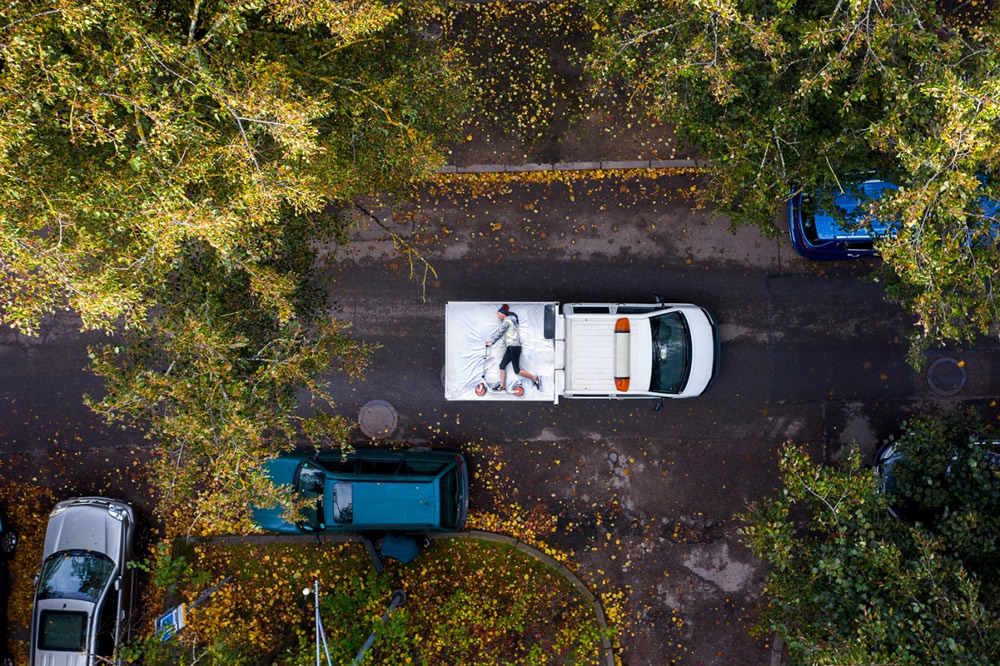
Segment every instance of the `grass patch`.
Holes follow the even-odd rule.
[[[146,663],[189,664],[200,658],[202,663],[253,664],[310,664],[315,662],[313,597],[302,592],[319,580],[322,618],[333,663],[350,663],[371,631],[376,631],[377,640],[365,663],[396,664],[433,663],[587,664],[599,661],[602,633],[592,608],[577,590],[557,572],[510,546],[471,539],[438,539],[408,566],[388,560],[385,574],[378,574],[361,544],[200,546],[186,556],[192,568],[208,573],[211,582],[181,585],[182,597],[192,601],[205,587],[231,574],[235,577],[206,603],[189,613],[188,625],[166,651],[152,638],[139,647]],[[405,605],[392,613],[385,627],[380,623],[393,589],[403,589],[408,596]]]

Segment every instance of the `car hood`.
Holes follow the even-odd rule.
[[[44,552],[45,556],[61,551],[72,550],[82,550],[95,551],[106,555],[119,567],[122,563],[123,532],[126,528],[124,521],[113,518],[109,513],[106,505],[74,504],[59,514],[50,518],[46,532]]]
[[[265,465],[264,471],[275,485],[292,485],[296,469],[305,459],[297,456],[284,456],[269,460]]]
[[[703,309],[691,306],[680,308],[688,324],[691,341],[691,364],[689,378],[683,390],[677,397],[691,397],[700,395],[706,391],[712,383],[717,365],[715,337],[717,333],[714,324]]]
[[[284,511],[280,506],[271,508],[265,509],[257,507],[253,507],[252,512],[252,518],[254,523],[261,529],[274,532],[289,534],[298,534],[302,531],[296,526],[283,519]]]

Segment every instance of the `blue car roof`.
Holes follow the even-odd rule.
[[[979,203],[984,217],[993,219],[995,225],[997,223],[996,219],[1000,214],[1000,202],[989,198],[985,196],[981,196],[979,199]]]
[[[896,185],[889,182],[873,179],[849,187],[847,191],[837,191],[833,198],[834,205],[841,211],[841,221],[820,208],[815,213],[815,228],[818,238],[823,240],[840,239],[851,239],[864,240],[872,238],[872,234],[881,235],[888,233],[895,225],[876,219],[868,220],[866,227],[852,230],[841,225],[857,221],[861,213],[858,209],[863,202],[853,195],[860,193],[865,200],[875,200],[882,196],[885,191],[898,189]],[[823,193],[817,193],[818,200]]]
[[[316,503],[306,508],[303,523],[288,523],[280,507],[252,507],[253,521],[264,530],[286,533],[317,531],[356,531],[370,529],[410,528],[421,530],[451,530],[465,523],[468,498],[468,479],[464,459],[459,453],[439,451],[405,452],[372,450],[347,454],[348,464],[345,470],[340,467],[341,456],[309,456],[297,453],[284,453],[266,463],[265,472],[276,485],[292,485],[307,466],[317,472],[304,479],[310,493],[316,493]],[[317,487],[319,479],[323,479],[321,488]]]

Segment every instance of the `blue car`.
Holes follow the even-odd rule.
[[[463,455],[452,452],[421,450],[394,451],[386,450],[359,450],[346,454],[334,449],[313,454],[285,453],[268,462],[266,470],[272,482],[278,486],[290,486],[300,498],[310,501],[297,522],[289,523],[280,507],[253,507],[253,518],[258,527],[267,531],[289,534],[315,534],[329,532],[399,531],[403,532],[456,531],[464,528],[468,506],[468,469]]]
[[[864,219],[868,205],[890,191],[898,189],[893,183],[873,178],[847,186],[843,189],[819,190],[812,194],[797,189],[789,200],[789,229],[792,246],[801,256],[814,260],[839,260],[875,256],[879,253],[872,246],[875,238],[898,232],[898,223],[872,218]],[[1000,236],[1000,202],[983,195],[978,200],[984,224],[989,225],[989,239],[993,241]],[[836,216],[817,206],[820,200],[829,201],[831,193],[833,205],[838,209]],[[973,227],[969,227],[970,240],[965,244],[972,245]],[[983,174],[979,180],[985,185],[987,178]]]
[[[832,203],[838,210],[836,216],[816,205],[819,200],[829,200],[830,190],[818,191],[813,194],[796,191],[789,201],[789,229],[792,246],[800,255],[813,260],[839,260],[878,255],[872,244],[876,237],[893,233],[898,228],[895,223],[876,219],[864,219],[868,205],[888,191],[897,189],[897,185],[878,179],[870,179],[832,191]]]

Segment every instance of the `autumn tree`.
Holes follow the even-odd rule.
[[[891,293],[919,317],[911,359],[919,365],[922,350],[945,339],[965,340],[996,329],[1000,319],[992,287],[1000,264],[992,208],[982,205],[984,198],[1000,200],[1000,185],[983,177],[995,170],[1000,126],[997,122],[1000,62],[995,47],[999,31],[995,19],[929,0],[907,0],[897,3],[760,0],[738,3],[725,0],[697,3],[686,0],[616,0],[587,3],[600,39],[590,65],[603,84],[626,84],[637,106],[673,121],[682,137],[699,149],[707,164],[708,185],[703,194],[738,224],[756,224],[766,235],[776,235],[790,193],[797,188],[836,188],[842,178],[873,171],[901,186],[876,212],[900,219],[901,233],[878,243],[885,262],[881,277]]]
[[[146,324],[124,331],[121,342],[90,349],[93,370],[105,378],[106,392],[100,399],[87,398],[94,410],[111,420],[126,419],[149,424],[149,437],[155,441],[157,454],[149,464],[148,473],[160,496],[160,510],[175,529],[241,532],[249,528],[250,506],[280,503],[294,511],[294,499],[274,488],[263,472],[263,463],[282,450],[309,443],[326,448],[348,441],[350,422],[336,414],[329,384],[334,375],[353,380],[360,378],[373,347],[352,340],[348,323],[328,316],[325,292],[312,274],[313,254],[306,239],[324,238],[327,230],[321,216],[287,216],[287,238],[303,239],[296,246],[282,248],[266,264],[280,274],[301,276],[289,300],[294,316],[286,319],[267,306],[255,291],[251,273],[229,269],[213,248],[191,247],[169,277]]]
[[[265,264],[283,240],[285,211],[317,213],[330,202],[346,202],[359,193],[397,187],[440,164],[440,141],[463,108],[463,86],[451,63],[458,55],[420,39],[415,29],[426,16],[380,0],[241,3],[164,2],[112,2],[17,3],[0,13],[0,108],[0,256],[5,275],[0,283],[4,322],[32,332],[43,315],[66,304],[78,312],[87,328],[140,325],[153,303],[149,292],[161,286],[186,250],[197,242],[213,249],[226,264],[252,276],[252,291],[286,318],[290,280]]]
[[[766,582],[767,605],[757,631],[782,637],[793,661],[817,664],[922,663],[963,664],[994,664],[1000,656],[1000,605],[997,600],[995,547],[983,537],[996,528],[996,502],[1000,492],[996,471],[982,469],[980,474],[958,473],[955,464],[972,470],[981,460],[968,429],[951,429],[959,420],[948,417],[918,419],[904,425],[896,443],[911,469],[920,469],[921,483],[951,489],[931,500],[949,506],[920,521],[910,514],[897,521],[888,513],[888,504],[922,503],[918,488],[902,481],[900,468],[890,497],[880,491],[870,468],[863,467],[856,450],[839,468],[813,463],[804,449],[790,444],[780,452],[782,487],[779,494],[752,507],[741,533],[754,553],[772,566]],[[963,416],[965,425],[976,421]]]
[[[191,523],[210,515],[229,526],[239,522],[238,507],[275,493],[259,475],[262,459],[307,437],[330,444],[343,437],[346,423],[331,417],[323,378],[338,368],[357,377],[369,351],[349,339],[346,324],[332,319],[312,281],[318,245],[336,238],[344,222],[331,213],[363,193],[398,189],[441,163],[441,145],[467,104],[457,53],[420,34],[433,5],[372,0],[323,0],[252,2],[37,2],[29,1],[0,9],[0,306],[4,322],[30,334],[48,313],[67,306],[79,314],[84,328],[121,332],[118,343],[91,350],[95,369],[108,380],[108,393],[91,401],[108,418],[146,419],[162,453],[152,475],[169,500],[196,499],[185,515]]]

